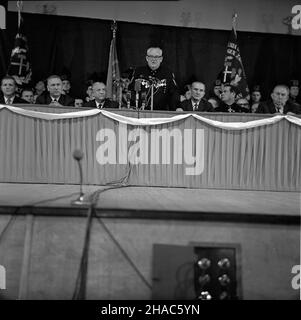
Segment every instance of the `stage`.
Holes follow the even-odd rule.
[[[222,270],[217,263],[226,257],[232,259],[228,271],[234,291],[230,298],[247,299],[299,299],[299,291],[292,288],[292,268],[300,263],[300,193],[301,169],[300,165],[301,121],[299,116],[279,115],[155,112],[146,111],[55,108],[32,105],[17,107],[0,105],[0,264],[6,269],[6,289],[0,291],[0,298],[7,299],[125,299],[156,299],[195,300],[200,279],[195,268],[201,259],[210,257],[212,264],[210,270],[212,290],[225,290],[219,283]],[[71,203],[78,198],[80,175],[79,164],[73,157],[75,149],[84,156],[81,161],[84,198],[93,202],[92,206],[75,206]],[[85,277],[80,288],[76,286],[78,274]],[[84,272],[79,273],[81,261],[85,263]],[[83,247],[88,257],[83,259]]]
[[[87,199],[93,193],[101,190],[95,209],[92,223],[86,294],[86,299],[152,299],[158,285],[154,280],[155,258],[154,247],[160,245],[175,245],[183,249],[198,245],[202,246],[213,243],[222,247],[235,245],[239,247],[238,258],[239,299],[299,299],[299,292],[291,288],[291,270],[293,265],[299,264],[300,250],[300,192],[279,192],[234,190],[143,187],[126,186],[105,191],[110,186],[98,186],[84,185],[83,189]],[[7,299],[71,299],[75,288],[76,278],[83,247],[88,208],[72,206],[71,201],[78,197],[79,185],[32,184],[0,183],[0,262],[7,270],[7,289],[1,291],[1,297]],[[190,295],[180,297],[190,299]],[[176,298],[172,296],[165,296],[169,299]]]
[[[170,218],[204,220],[219,220],[224,221],[230,219],[234,221],[246,221],[278,223],[276,222],[291,223],[299,219],[300,211],[300,192],[283,192],[207,189],[142,187],[128,186],[120,187],[83,185],[83,189],[86,199],[95,192],[101,191],[98,201],[94,205],[96,213],[103,217],[143,218],[154,219]],[[18,214],[36,213],[40,215],[68,215],[72,216],[85,215],[87,208],[72,205],[71,201],[77,198],[79,191],[79,185],[0,183],[0,213],[11,212],[19,206]]]

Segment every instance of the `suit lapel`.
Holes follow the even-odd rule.
[[[64,97],[61,93],[59,100],[57,101],[62,105],[64,105]]]

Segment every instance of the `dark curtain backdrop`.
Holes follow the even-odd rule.
[[[111,21],[37,14],[23,14],[25,25],[25,32],[28,38],[31,55],[34,81],[44,79],[52,73],[61,74],[65,69],[70,70],[73,92],[77,95],[83,95],[85,91],[85,83],[89,76],[95,72],[105,77],[107,68],[110,42],[112,34],[110,29]],[[164,47],[164,61],[174,72],[180,89],[191,80],[196,78],[205,82],[209,90],[221,69],[223,65],[226,47],[230,31],[225,31],[175,27],[122,22],[118,22],[117,43],[118,56],[121,70],[125,70],[145,63],[145,50],[151,44],[158,44]],[[260,83],[266,96],[269,92],[276,83],[287,83],[293,77],[301,80],[301,37],[288,35],[268,34],[238,31],[238,39],[241,53],[248,81],[250,87],[256,83]],[[8,52],[10,52],[14,37],[17,30],[17,14],[9,12],[7,16],[7,36],[9,40]]]

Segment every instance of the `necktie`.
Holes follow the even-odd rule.
[[[198,109],[198,103],[195,103],[193,109],[194,111]]]
[[[9,105],[11,104],[11,98],[8,98],[6,104]]]

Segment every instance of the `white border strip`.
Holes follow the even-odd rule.
[[[100,113],[105,116],[111,119],[128,125],[141,126],[147,126],[158,125],[176,122],[187,118],[191,116],[198,120],[218,128],[230,130],[243,130],[276,123],[284,119],[301,127],[301,119],[290,115],[279,115],[269,118],[244,122],[224,122],[213,120],[194,114],[177,115],[169,118],[142,118],[138,119],[117,114],[101,109],[91,109],[83,111],[79,111],[64,113],[48,113],[25,109],[18,107],[7,105],[0,105],[0,110],[5,108],[17,114],[45,120],[55,120],[77,118],[92,116],[96,115]]]

